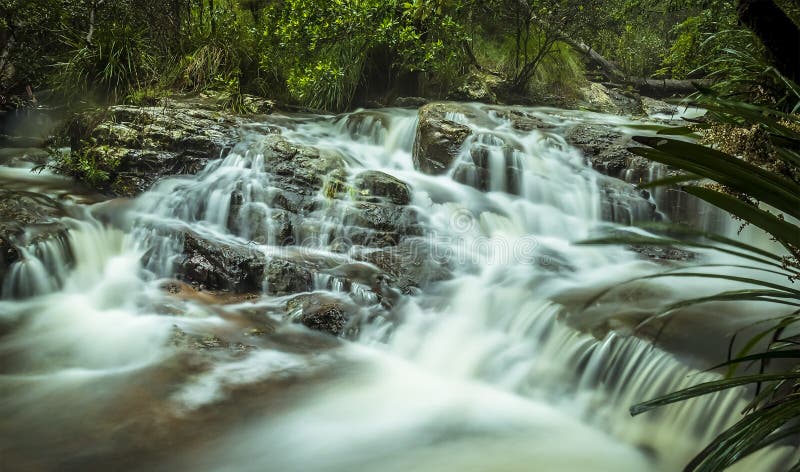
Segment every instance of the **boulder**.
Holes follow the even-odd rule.
[[[462,84],[450,92],[448,96],[449,100],[489,103],[497,103],[498,99],[496,91],[504,87],[504,81],[500,76],[481,71],[471,71],[465,78]]]
[[[650,201],[650,194],[645,190],[639,190],[629,184],[618,179],[602,176],[598,182],[601,193],[601,216],[603,220],[621,224],[630,225],[637,223],[650,222],[660,220],[660,215],[657,211],[655,203]]]
[[[401,205],[406,205],[410,203],[411,197],[410,187],[404,182],[388,174],[378,171],[366,171],[359,174],[355,180],[354,185],[358,193],[358,198],[370,202],[378,202],[387,201],[394,204]]]
[[[310,329],[327,333],[337,336],[342,335],[348,322],[357,308],[350,303],[326,293],[313,293],[296,296],[286,303],[286,315],[289,320],[302,324]]]
[[[350,208],[343,220],[343,224],[362,227],[380,231],[392,232],[400,236],[418,232],[416,211],[412,208],[390,204],[366,202],[358,202]]]
[[[579,124],[569,129],[565,134],[565,139],[567,143],[583,152],[592,167],[599,172],[635,184],[649,181],[652,163],[646,159],[630,152],[628,148],[632,146],[639,146],[631,138],[617,131],[612,126],[593,124]]]
[[[616,88],[611,88],[599,83],[592,83],[588,86],[581,89],[583,106],[592,110],[604,113],[622,115],[642,115],[642,106],[638,96],[629,95]]]
[[[415,167],[420,171],[430,174],[440,174],[445,173],[456,158],[464,142],[471,133],[471,129],[467,125],[453,121],[454,116],[464,111],[456,104],[448,103],[434,103],[423,106],[419,111],[419,122],[413,150],[413,159]]]
[[[70,172],[112,194],[119,196],[133,196],[148,189],[160,178],[171,175],[197,173],[208,160],[219,158],[229,151],[239,140],[238,125],[245,120],[225,112],[220,105],[210,102],[167,100],[160,106],[139,106],[119,105],[110,107],[103,113],[94,112],[79,116],[68,126],[73,157],[65,163],[63,170]],[[104,174],[102,178],[89,173],[78,164],[82,161],[91,161],[98,171]]]
[[[418,108],[428,104],[431,100],[421,97],[398,97],[392,102],[392,106],[396,107],[405,108]]]
[[[178,265],[178,272],[183,279],[207,289],[216,290],[228,290],[236,292],[250,292],[260,290],[262,285],[267,264],[266,256],[261,252],[250,246],[226,244],[207,240],[195,234],[186,232],[184,236],[184,243],[183,256]]]
[[[634,252],[638,254],[640,258],[660,264],[669,265],[675,262],[683,262],[694,261],[699,256],[695,253],[681,248],[656,246],[636,245],[632,245],[628,247]]]
[[[266,290],[268,294],[280,296],[309,291],[313,289],[313,274],[312,270],[309,266],[298,261],[286,258],[272,258],[269,262],[266,268]]]
[[[316,202],[319,193],[328,178],[332,175],[341,174],[340,180],[344,178],[344,157],[332,151],[323,151],[310,147],[298,145],[290,142],[280,135],[269,135],[263,138],[263,147],[265,158],[265,170],[273,176],[272,185],[282,190],[271,203],[273,207],[280,208],[293,213],[299,213],[312,210]]]
[[[667,103],[663,101],[647,97],[641,97],[641,104],[644,114],[648,116],[661,115],[672,117],[676,117],[680,114],[678,107]]]

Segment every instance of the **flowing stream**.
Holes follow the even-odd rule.
[[[638,322],[636,312],[685,294],[712,293],[719,285],[687,279],[624,296],[590,316],[578,309],[594,291],[663,269],[625,247],[575,245],[616,224],[604,220],[604,177],[587,166],[583,155],[564,141],[562,130],[578,121],[630,125],[626,119],[588,113],[530,109],[524,112],[553,126],[547,130],[520,131],[490,107],[471,106],[475,116],[449,116],[473,130],[449,172],[435,177],[416,171],[411,157],[418,120],[416,110],[361,111],[339,117],[298,115],[270,117],[267,124],[243,129],[241,142],[225,158],[211,161],[198,175],[169,178],[134,200],[88,204],[84,197],[69,206],[67,237],[22,248],[24,258],[10,269],[0,300],[0,452],[4,470],[440,471],[676,471],[726,427],[734,423],[747,402],[744,390],[730,390],[631,418],[627,408],[637,402],[719,376],[698,370],[723,353],[703,348],[703,324],[683,323],[686,334],[665,329],[686,351],[670,353],[631,333]],[[264,164],[274,157],[264,143],[276,132],[291,142],[346,160],[345,189],[356,188],[355,177],[363,170],[382,171],[409,184],[417,228],[403,251],[422,251],[422,267],[403,267],[404,271],[446,270],[448,275],[380,301],[368,277],[355,281],[335,271],[318,270],[313,277],[314,293],[354,307],[343,341],[291,322],[283,307],[293,296],[273,296],[267,281],[247,297],[163,288],[180,286],[174,279],[187,232],[215,244],[245,246],[267,258],[292,258],[318,264],[375,269],[359,256],[373,250],[352,242],[363,236],[351,221],[357,195],[331,200],[323,187],[286,246],[280,211],[273,203],[281,196]],[[8,167],[0,169],[4,181],[60,196],[59,177],[47,174],[34,177]],[[774,447],[742,462],[734,470],[781,471],[794,450]],[[621,202],[625,224],[643,220],[646,208]],[[489,175],[479,175],[470,163],[478,149]]]

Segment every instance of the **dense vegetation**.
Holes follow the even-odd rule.
[[[667,135],[695,133],[699,144],[668,138],[638,138],[647,147],[634,150],[645,157],[685,170],[686,174],[656,184],[685,184],[684,190],[767,232],[786,249],[780,256],[714,235],[694,233],[684,228],[660,228],[678,239],[613,237],[595,243],[687,244],[734,253],[755,264],[747,269],[766,274],[764,278],[692,273],[696,277],[727,278],[754,287],[681,302],[653,316],[662,317],[681,307],[713,301],[760,301],[786,306],[786,314],[765,324],[760,335],[724,366],[760,362],[758,374],[737,377],[732,369],[728,378],[635,406],[634,413],[690,397],[745,384],[760,385],[747,415],[710,445],[689,465],[689,469],[720,470],[764,447],[798,433],[800,373],[796,367],[772,369],[770,360],[800,358],[797,339],[783,334],[799,320],[800,292],[794,283],[800,276],[800,159],[800,70],[798,22],[800,9],[796,1],[672,0],[483,0],[0,0],[0,100],[22,102],[49,95],[53,100],[142,103],[168,93],[214,90],[226,95],[234,107],[243,94],[254,94],[316,109],[339,111],[372,102],[388,103],[400,96],[470,99],[489,99],[479,89],[499,97],[534,100],[545,93],[569,97],[588,77],[634,88],[641,78],[711,79],[698,100],[713,113],[710,120],[689,128],[663,131]],[[780,274],[781,283],[768,278]],[[763,351],[755,349],[765,339]]]
[[[787,84],[766,66],[768,56],[756,37],[738,23],[734,0],[671,1],[637,0],[616,1],[608,0],[334,0],[326,2],[303,0],[1,0],[0,9],[0,94],[5,102],[17,97],[30,99],[52,90],[59,98],[134,101],[147,99],[168,91],[198,91],[213,89],[232,95],[249,93],[316,108],[338,111],[373,101],[387,103],[397,96],[475,98],[468,89],[487,82],[502,96],[569,95],[584,79],[583,53],[598,52],[626,77],[698,78],[712,75],[729,90],[764,99],[785,101]]]

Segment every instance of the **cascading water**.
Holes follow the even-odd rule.
[[[406,109],[358,112],[338,117],[292,116],[271,118],[268,127],[251,129],[228,157],[213,161],[198,175],[167,179],[133,202],[72,213],[64,241],[21,244],[22,259],[10,268],[0,305],[0,416],[0,453],[9,469],[381,471],[678,470],[707,442],[735,420],[746,403],[742,390],[730,390],[630,419],[627,410],[634,403],[715,377],[629,333],[638,321],[613,303],[583,330],[574,315],[585,294],[658,269],[625,248],[574,245],[604,227],[652,218],[652,202],[628,198],[586,164],[583,155],[565,142],[561,131],[570,123],[615,118],[550,110],[522,111],[549,125],[548,129],[521,131],[495,107],[467,106],[468,114],[448,116],[471,130],[450,170],[436,177],[415,171],[412,158],[418,113]],[[359,225],[362,210],[383,210],[359,199],[359,174],[379,171],[410,185],[409,205],[385,218],[409,231],[403,251],[424,251],[425,262],[449,274],[401,291],[387,286],[364,256],[397,245],[381,228]],[[342,329],[353,341],[339,342],[290,323],[302,310],[281,314],[293,292],[322,291],[327,300],[347,304],[357,313]],[[224,294],[185,291],[175,275],[203,276],[211,286],[214,274],[203,269],[213,254],[193,261],[185,252],[198,246],[218,248],[251,297],[223,301]],[[303,193],[301,171],[277,167],[275,146],[300,145],[325,177],[314,194]],[[311,267],[304,291],[285,287],[287,277],[254,279],[256,261]],[[773,448],[743,461],[736,470],[779,470],[791,452]],[[714,291],[691,281],[643,296],[670,298],[675,290]],[[330,171],[325,162],[343,162],[343,169]],[[647,299],[626,302],[647,307]],[[287,207],[303,217],[293,221]]]

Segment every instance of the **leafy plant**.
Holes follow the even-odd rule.
[[[95,88],[115,100],[125,97],[130,90],[141,86],[152,80],[155,74],[155,58],[150,53],[141,32],[127,25],[115,25],[111,28],[98,33],[92,43],[81,37],[66,38],[63,40],[73,48],[70,58],[65,62],[55,64],[58,71],[58,87],[66,95],[72,97],[81,95]]]
[[[654,161],[680,169],[685,173],[647,186],[684,183],[683,190],[730,213],[745,223],[762,229],[783,246],[786,254],[777,254],[721,236],[668,226],[659,228],[680,237],[614,236],[586,242],[590,244],[629,244],[678,245],[715,250],[741,257],[747,264],[732,267],[755,271],[765,276],[744,277],[717,273],[673,270],[653,275],[647,278],[685,277],[722,279],[748,285],[752,288],[725,291],[709,296],[683,300],[665,307],[647,321],[668,316],[676,310],[704,303],[720,301],[757,301],[785,307],[785,315],[762,322],[768,325],[726,362],[712,369],[728,367],[725,379],[705,383],[633,406],[630,413],[637,415],[657,407],[722,390],[747,385],[756,385],[756,393],[743,418],[717,437],[686,466],[687,471],[719,471],[760,450],[799,433],[800,411],[800,368],[795,365],[774,367],[770,361],[800,359],[799,339],[786,335],[788,328],[800,320],[800,290],[794,283],[800,276],[800,183],[793,172],[786,175],[764,165],[704,145],[674,138],[675,134],[686,134],[712,125],[704,124],[693,128],[663,129],[657,137],[636,137],[636,141],[647,146],[630,150]],[[753,127],[763,130],[778,168],[800,169],[800,121],[797,116],[772,109],[716,97],[706,92],[701,95],[699,104],[709,110],[718,121],[731,125]],[[760,363],[758,374],[736,376],[736,367],[748,363]],[[765,338],[768,342],[764,352],[752,352]],[[786,282],[776,283],[766,276],[782,275]]]

